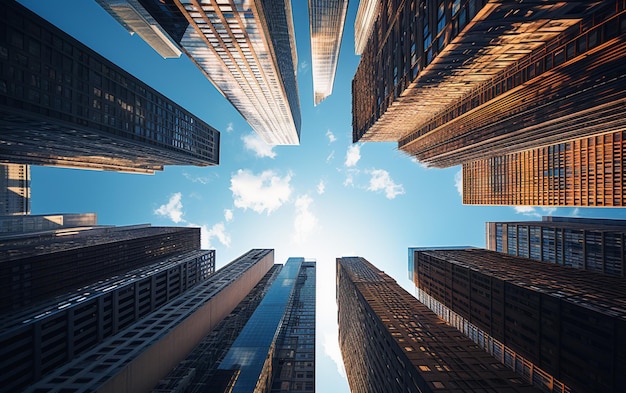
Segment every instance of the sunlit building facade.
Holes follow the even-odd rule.
[[[66,213],[64,214],[49,214],[33,215],[29,214],[17,215],[0,215],[0,240],[4,236],[8,236],[32,232],[38,232],[70,227],[76,227],[95,226],[97,223],[97,217],[95,213],[86,213],[70,214]]]
[[[274,251],[254,249],[246,253],[202,280],[179,291],[177,276],[170,273],[166,274],[165,286],[159,284],[159,270],[150,268],[150,272],[138,277],[139,281],[131,286],[131,295],[122,288],[118,296],[124,295],[124,301],[119,308],[126,313],[138,304],[146,310],[152,298],[143,292],[147,290],[163,300],[158,305],[95,345],[75,356],[69,362],[58,366],[27,389],[33,392],[64,392],[71,391],[128,392],[151,391],[168,372],[181,362],[212,329],[232,312],[236,307],[264,277],[273,265]],[[165,295],[171,290],[177,292],[171,296]],[[132,291],[140,298],[133,300]],[[105,302],[104,313],[109,310]],[[185,270],[177,268],[173,271]],[[151,277],[148,281],[143,277]]]
[[[374,23],[379,13],[380,1],[376,0],[360,0],[354,24],[354,29],[355,55],[361,55],[368,41],[374,27]]]
[[[311,51],[314,97],[314,104],[317,105],[332,93],[334,81],[348,5],[348,0],[309,0],[309,14],[311,38]]]
[[[486,243],[487,249],[516,256],[578,268],[619,277],[625,277],[626,266],[626,220],[596,219],[546,216],[540,221],[498,222],[486,222]]]
[[[175,57],[177,53],[172,53],[172,46],[187,54],[214,85],[236,108],[267,144],[285,145],[299,144],[301,117],[296,77],[297,57],[290,0],[268,0],[244,2],[234,2],[186,0],[123,0],[97,0],[102,6],[128,29],[139,34],[164,57]]]
[[[219,164],[219,132],[169,99],[35,14],[13,1],[4,2],[1,17],[0,56],[3,65],[0,71],[0,162],[61,166],[75,168],[149,173],[163,169],[163,165],[189,165],[206,166]]]
[[[455,250],[418,248],[408,250],[414,254],[408,265],[416,287],[417,298],[450,324],[469,337],[480,347],[543,391],[558,392],[619,392],[626,382],[626,358],[620,349],[626,344],[626,283],[622,278],[480,249]]]
[[[577,206],[599,206],[620,207],[626,205],[626,174],[625,170],[626,146],[626,131],[603,134],[509,154],[472,161],[463,164],[463,204],[491,205]]]
[[[337,301],[338,307],[339,341],[349,385],[352,392],[412,392],[459,391],[534,392],[540,391],[528,384],[454,328],[448,325],[433,312],[397,284],[393,279],[361,257],[344,257],[337,259]]]
[[[0,216],[17,215],[28,215],[30,211],[30,166],[21,164],[0,164]]]

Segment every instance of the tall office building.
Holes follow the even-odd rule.
[[[374,27],[374,23],[379,13],[380,1],[376,0],[360,0],[354,25],[355,55],[361,55],[368,41]]]
[[[311,43],[311,52],[314,96],[314,104],[317,105],[332,93],[334,81],[348,5],[348,0],[309,0],[309,12]]]
[[[274,255],[273,250],[251,250],[216,272],[207,279],[147,315],[49,374],[31,387],[29,391],[61,391],[72,388],[105,392],[126,392],[149,391],[173,368],[182,361],[205,336],[223,319],[249,294],[272,267]],[[266,313],[265,318],[257,319],[256,330],[262,329],[265,325],[257,323],[272,320],[273,316]],[[253,348],[241,348],[245,351]]]
[[[3,236],[0,242],[0,313],[22,308],[81,287],[102,279],[153,263],[156,258],[162,258],[183,252],[200,249],[200,228],[152,227],[145,225],[120,227],[76,227],[7,236]]]
[[[19,164],[0,164],[0,216],[17,215],[26,215],[30,213],[30,166]]]
[[[416,286],[418,299],[506,365],[544,391],[557,392],[620,392],[626,383],[626,356],[622,350],[626,344],[626,282],[622,278],[480,249],[456,250],[418,248],[409,250],[409,272]]]
[[[236,2],[185,0],[97,0],[99,4],[131,32],[136,32],[149,44],[165,57],[176,56],[172,49],[185,52],[215,86],[235,107],[265,142],[269,144],[290,145],[299,144],[301,117],[296,77],[297,57],[290,0],[267,0]]]
[[[0,215],[0,240],[5,236],[12,236],[18,234],[33,232],[38,232],[71,227],[95,226],[97,223],[97,217],[95,213],[79,213],[77,214],[48,214],[34,215],[30,214],[16,215]]]
[[[464,391],[483,392],[534,392],[539,391],[526,383],[454,328],[448,325],[433,312],[397,284],[393,279],[361,257],[344,257],[337,259],[337,294],[339,333],[339,342],[351,392],[432,392],[437,391],[460,392]]]
[[[162,379],[153,391],[158,392],[185,391],[201,391],[214,393],[235,392],[277,392],[282,391],[315,392],[315,262],[299,258],[290,258],[285,265],[275,265],[227,318],[214,328],[167,377]]]
[[[487,249],[511,255],[578,268],[619,277],[624,277],[626,273],[626,246],[625,242],[626,230],[626,220],[597,219],[562,217],[554,217],[548,216],[539,221],[499,222],[486,222],[486,242]]]
[[[0,162],[71,167],[76,168],[150,173],[163,169],[163,165],[217,165],[219,161],[219,132],[175,103],[35,14],[13,1],[4,1],[0,13],[0,151]]]
[[[619,131],[560,143],[529,150],[471,161],[463,164],[463,203],[468,204],[556,206],[609,206],[618,207],[626,205],[626,190],[624,168],[626,156],[626,131]]]
[[[564,143],[571,143],[572,155],[585,156],[586,138],[604,137],[622,130],[626,125],[621,109],[626,101],[626,44],[625,33],[626,7],[622,2],[606,1],[594,2],[572,1],[520,2],[514,3],[480,0],[417,0],[399,3],[384,1],[353,82],[353,141],[397,141],[399,148],[431,167],[447,167],[461,164],[481,166],[482,173],[465,169],[466,190],[500,180],[494,177],[503,169],[490,167],[509,160],[528,160],[527,156],[548,155],[544,151]],[[589,201],[590,206],[621,206],[623,191],[619,185],[617,195],[600,193]],[[498,197],[487,192],[481,198],[474,193],[464,201],[471,203],[524,204],[524,201],[508,200],[497,202]],[[511,189],[523,187],[509,178],[528,174],[509,171],[504,186]],[[561,205],[569,203],[559,199],[559,194],[551,194],[538,204]],[[595,178],[580,177],[583,188],[596,188]],[[540,176],[545,183],[558,180],[549,172]],[[572,196],[570,204],[583,205]],[[530,200],[530,192],[517,193]],[[586,161],[570,165],[586,166]],[[621,144],[615,155],[621,157]],[[603,161],[595,156],[593,164]],[[489,178],[490,169],[497,173]]]

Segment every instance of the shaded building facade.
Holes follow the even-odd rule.
[[[6,312],[19,309],[81,287],[102,279],[153,263],[158,258],[200,249],[200,228],[154,227],[147,225],[121,227],[86,227],[66,228],[42,232],[21,234],[2,237],[0,241],[0,312]]]
[[[403,289],[391,278],[363,258],[357,257],[337,258],[337,294],[339,333],[339,342],[351,391],[356,392],[420,392],[443,391],[455,392],[470,391],[534,392],[539,391],[526,383],[454,328],[448,325],[433,312]]]
[[[266,0],[250,2],[226,3],[217,1],[201,2],[194,0],[126,0],[122,1],[98,0],[100,5],[130,31],[136,32],[161,54],[169,58],[172,45],[185,53],[192,60],[223,95],[227,98],[265,142],[269,144],[288,145],[299,144],[301,117],[296,77],[297,57],[290,0]],[[147,21],[136,24],[137,19]],[[146,35],[140,32],[150,30]]]
[[[334,81],[348,5],[348,0],[309,0],[309,14],[311,38],[311,51],[314,97],[314,105],[317,105],[332,93]]]
[[[561,392],[575,391],[598,392],[618,392],[625,384],[626,358],[620,348],[624,348],[626,333],[626,282],[620,278],[480,249],[458,250],[441,250],[436,249],[410,249],[414,254],[412,272],[418,299],[500,361],[543,390]]]
[[[4,216],[13,215],[17,216],[30,214],[30,166],[21,164],[0,164],[0,216]]]
[[[1,13],[0,56],[0,146],[0,162],[71,167],[76,168],[149,173],[163,169],[163,165],[188,165],[205,166],[219,164],[219,132],[175,103],[24,7],[13,1],[4,1]]]
[[[624,278],[625,270],[626,245],[624,241],[626,234],[626,220],[595,219],[564,217],[554,217],[548,216],[539,221],[499,222],[486,222],[486,249],[511,255],[578,268]]]
[[[46,214],[34,215],[30,214],[18,215],[0,215],[0,240],[4,235],[9,236],[22,233],[37,232],[70,227],[95,226],[97,223],[97,217],[95,213],[67,213],[63,214]]]
[[[261,250],[255,249],[246,253],[212,274],[206,279],[190,287],[124,328],[73,358],[67,363],[56,368],[26,390],[33,392],[60,392],[94,390],[102,392],[126,392],[149,391],[173,368],[221,321],[237,306],[273,266],[273,250]]]

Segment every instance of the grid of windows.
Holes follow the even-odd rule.
[[[17,162],[115,170],[146,172],[162,169],[162,165],[216,165],[219,161],[219,132],[73,38],[15,2],[7,2],[0,13],[0,18],[3,22],[0,31],[0,107],[3,146],[10,146],[0,150],[4,159]]]

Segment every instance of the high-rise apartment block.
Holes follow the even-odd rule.
[[[598,219],[546,216],[540,221],[498,222],[486,222],[486,242],[487,249],[511,255],[578,268],[619,277],[624,277],[626,273],[626,220]]]
[[[591,3],[582,1],[498,2],[483,0],[416,0],[404,2],[383,1],[353,82],[353,141],[397,141],[399,148],[429,166],[442,167],[464,164],[465,203],[614,206],[622,206],[624,192],[621,179],[622,131],[626,123],[621,109],[626,101],[626,23],[626,6],[623,2],[605,1]],[[563,162],[550,161],[549,157],[556,149]],[[542,162],[542,171],[537,173],[537,160]],[[539,188],[543,193],[533,193],[532,187]],[[602,173],[594,165],[604,166]]]
[[[332,93],[334,81],[348,5],[348,0],[311,0],[309,3],[309,14],[311,37],[311,55],[313,79],[314,100],[314,104],[317,105]]]
[[[539,391],[528,384],[454,328],[447,324],[418,300],[399,286],[393,279],[361,257],[344,257],[337,259],[337,294],[339,333],[339,342],[351,392],[433,392],[437,391],[460,392],[467,391],[480,392],[534,392]]]
[[[99,4],[131,32],[136,32],[149,44],[165,57],[177,56],[179,52],[185,52],[222,94],[228,99],[266,143],[284,145],[299,144],[301,117],[296,77],[297,57],[290,0],[266,0],[247,2],[236,2],[185,0],[98,0]]]
[[[626,345],[626,282],[622,278],[480,249],[455,250],[418,248],[409,250],[409,272],[416,286],[418,299],[504,364],[544,391],[555,392],[620,392],[626,383],[626,356],[622,350]]]
[[[21,164],[0,164],[0,216],[18,215],[26,215],[30,213],[30,166]]]
[[[169,99],[38,16],[14,1],[4,1],[0,15],[0,162],[71,167],[76,168],[150,173],[163,169],[163,165],[217,165],[219,161],[219,132]]]

